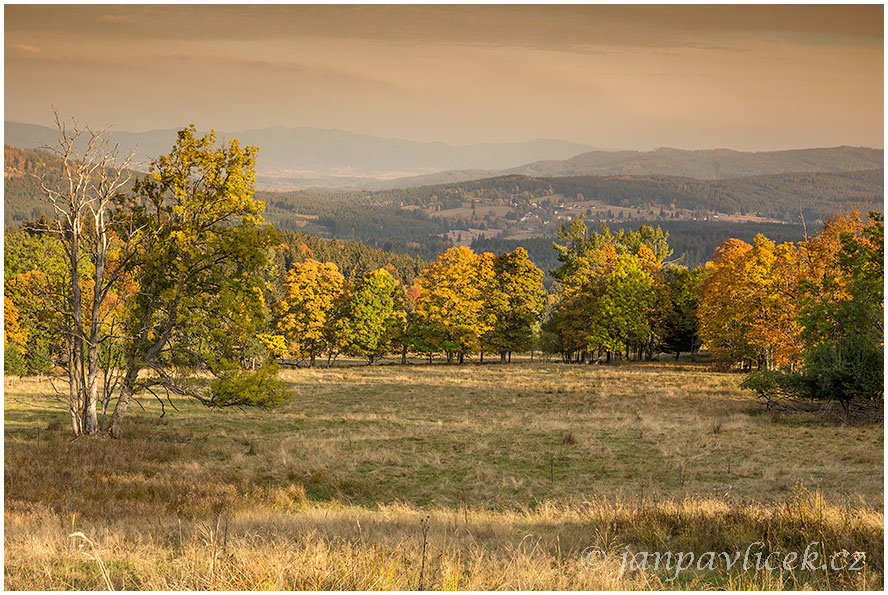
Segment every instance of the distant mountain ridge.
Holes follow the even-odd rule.
[[[728,149],[689,150],[662,148],[651,151],[608,151],[565,141],[540,139],[518,143],[486,143],[454,147],[442,142],[420,142],[358,134],[334,129],[273,127],[239,132],[217,132],[218,138],[238,138],[242,143],[261,147],[257,162],[257,186],[271,191],[310,188],[382,190],[461,182],[515,174],[537,177],[670,175],[705,180],[788,173],[817,173],[855,171],[884,168],[884,150],[849,146],[756,152],[744,152]],[[137,133],[112,131],[112,137],[125,153],[138,145],[136,164],[146,165],[150,158],[168,153],[174,143],[176,129]],[[58,133],[50,127],[5,121],[5,143],[26,149],[55,142]]]
[[[729,149],[685,150],[670,148],[660,148],[653,151],[591,151],[563,160],[542,160],[511,168],[493,171],[476,169],[457,171],[448,171],[426,175],[378,182],[367,188],[374,189],[392,189],[460,182],[515,174],[539,177],[594,176],[632,176],[665,175],[712,180],[751,176],[790,173],[817,173],[854,171],[884,168],[884,150],[863,147],[841,146],[829,148],[818,148],[760,152],[742,152]]]
[[[260,146],[256,171],[267,176],[272,173],[300,178],[334,179],[338,177],[361,179],[367,177],[388,178],[416,173],[456,169],[501,169],[543,159],[564,159],[595,148],[588,145],[559,140],[543,139],[509,143],[489,143],[455,146],[440,142],[422,142],[372,136],[333,129],[273,127],[235,132],[217,131],[217,138],[237,138],[242,144]],[[159,130],[137,133],[112,131],[111,136],[126,154],[138,145],[136,162],[147,163],[151,158],[167,154],[173,145],[176,137],[176,129]],[[56,129],[38,125],[5,121],[5,143],[30,150],[56,141],[58,135]]]

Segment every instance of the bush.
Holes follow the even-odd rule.
[[[768,401],[791,399],[806,398],[808,394],[807,383],[805,377],[797,373],[789,373],[773,370],[758,370],[750,373],[741,383],[741,388],[753,390],[762,398]]]
[[[883,391],[883,347],[860,335],[844,337],[818,346],[809,351],[806,358],[806,366],[802,372],[768,371],[762,370],[749,373],[740,386],[753,391],[770,405],[781,406],[796,410],[815,410],[814,402],[835,401],[840,403],[847,416],[852,403],[867,416],[871,410],[878,416],[884,396]]]
[[[883,347],[858,335],[847,335],[836,341],[820,345],[811,350],[806,358],[807,362],[804,375],[805,392],[809,398],[817,400],[829,400],[850,401],[854,399],[883,400]]]
[[[238,406],[256,406],[266,408],[272,408],[288,402],[293,396],[291,392],[287,390],[283,382],[275,378],[279,367],[273,362],[269,361],[261,368],[255,372],[240,370],[213,381],[210,386],[212,404],[219,407]]]

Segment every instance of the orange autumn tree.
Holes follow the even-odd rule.
[[[730,363],[746,361],[756,356],[750,342],[751,326],[746,317],[743,301],[743,287],[737,280],[747,254],[753,247],[738,239],[731,239],[724,242],[716,251],[712,260],[705,265],[704,279],[699,287],[700,295],[700,305],[697,311],[700,339],[717,360]]]
[[[697,313],[700,324],[700,337],[716,358],[727,363],[743,362],[747,367],[753,362],[766,369],[796,365],[802,356],[801,328],[797,321],[799,306],[799,250],[791,243],[777,245],[762,235],[756,235],[753,245],[734,239],[728,240],[718,249],[712,261],[706,265],[705,279],[701,285],[701,303]]]

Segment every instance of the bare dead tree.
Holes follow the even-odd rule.
[[[65,260],[62,274],[48,282],[42,290],[44,302],[56,313],[66,349],[62,363],[66,370],[68,383],[67,400],[75,436],[94,434],[100,430],[97,415],[97,405],[101,400],[103,417],[115,386],[113,357],[101,357],[102,344],[113,339],[113,325],[108,322],[116,310],[114,302],[126,297],[110,294],[121,277],[122,263],[116,262],[109,271],[109,253],[112,247],[113,234],[109,227],[109,214],[112,202],[129,182],[128,166],[134,154],[121,158],[118,145],[111,145],[108,128],[96,131],[72,118],[70,127],[53,108],[59,138],[55,144],[42,147],[59,159],[61,166],[61,180],[53,181],[46,174],[40,180],[43,198],[52,208],[51,231],[61,244]]]

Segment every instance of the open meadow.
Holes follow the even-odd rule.
[[[287,370],[281,374],[295,393],[294,401],[277,410],[208,410],[191,401],[173,399],[162,418],[155,399],[142,399],[119,440],[85,437],[72,441],[69,418],[48,382],[26,377],[5,388],[5,587],[11,589],[398,589],[881,588],[883,581],[883,426],[838,425],[815,417],[775,415],[738,388],[741,377],[685,362],[587,366],[528,362],[508,365],[419,365]],[[765,570],[696,566],[680,573],[670,568],[624,568],[625,552],[746,552],[753,543],[753,553],[818,551],[817,569]],[[860,570],[834,563],[822,570],[819,564],[841,550],[867,552]]]

